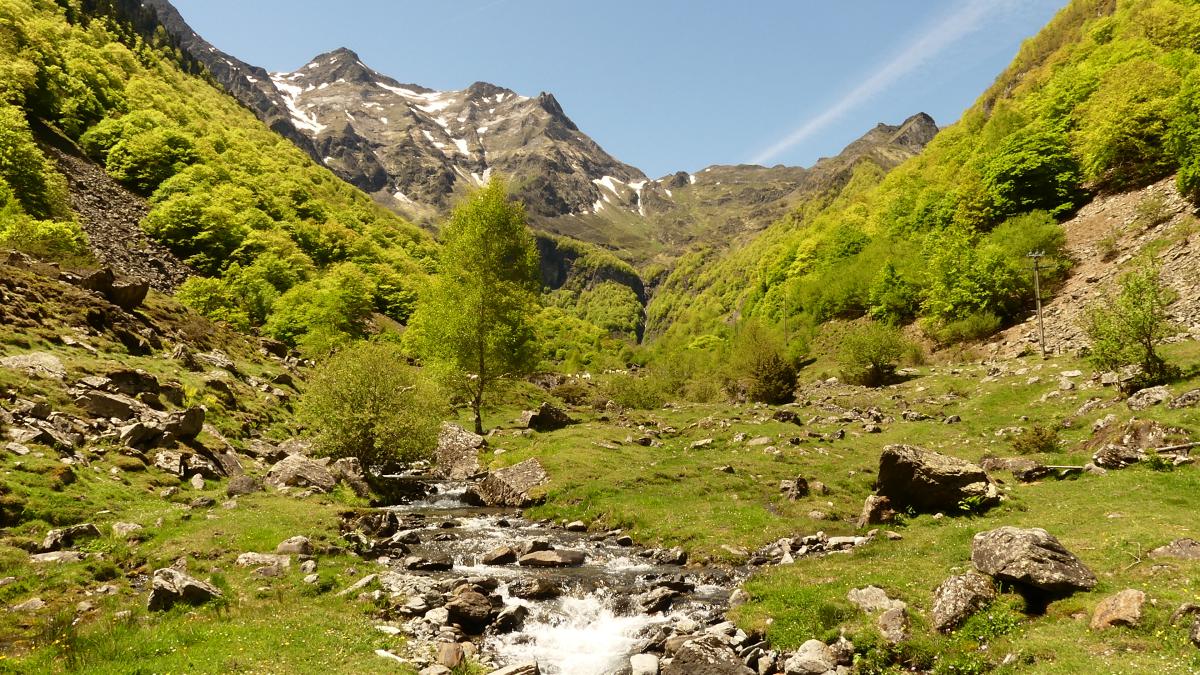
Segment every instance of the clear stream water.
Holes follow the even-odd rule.
[[[507,604],[523,604],[530,612],[521,630],[484,638],[483,654],[503,666],[535,660],[546,675],[607,675],[628,666],[630,655],[642,651],[657,627],[689,618],[716,617],[723,612],[734,582],[722,571],[657,564],[638,555],[639,549],[617,546],[613,537],[595,540],[587,535],[524,520],[514,510],[469,506],[464,500],[466,484],[438,484],[436,493],[407,505],[392,508],[398,512],[423,514],[430,525],[451,521],[458,525],[444,530],[454,538],[443,541],[426,541],[412,551],[417,554],[435,552],[448,554],[456,564],[444,577],[487,576],[500,581],[498,592]],[[547,540],[554,548],[581,550],[587,555],[585,565],[576,568],[544,569],[484,565],[478,561],[486,553],[502,545],[516,546],[533,539]],[[678,579],[681,575],[697,589],[676,600],[669,613],[645,614],[632,599],[652,588],[655,580],[664,577]],[[508,596],[508,583],[529,576],[547,577],[566,589],[561,597],[550,600],[525,600]]]

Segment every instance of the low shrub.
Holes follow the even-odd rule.
[[[1014,451],[1020,454],[1055,453],[1061,449],[1061,443],[1057,430],[1049,426],[1035,424],[1024,429],[1012,438],[1011,443]]]

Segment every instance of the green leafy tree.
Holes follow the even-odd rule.
[[[537,311],[540,285],[538,254],[526,223],[523,205],[509,200],[505,182],[496,178],[454,209],[443,230],[443,243],[438,272],[418,306],[414,320],[417,350],[471,406],[476,433],[483,433],[481,410],[486,395],[504,380],[524,374],[536,364],[537,354],[532,318]]]
[[[1072,212],[1084,199],[1081,170],[1064,135],[1049,130],[1017,132],[1004,141],[983,170],[983,180],[997,217],[1002,218],[1034,210],[1045,210],[1057,216]]]
[[[318,368],[299,404],[298,417],[313,433],[316,453],[335,458],[356,457],[364,467],[378,467],[392,460],[409,461],[429,458],[436,444],[437,432],[447,408],[440,390],[417,369],[408,365],[399,345],[386,343],[358,342],[338,352]]]
[[[784,403],[793,400],[797,373],[795,365],[786,357],[783,340],[778,333],[753,318],[742,323],[733,338],[729,360],[729,371],[735,386],[745,394],[750,400],[773,404]]]
[[[901,358],[911,346],[897,328],[882,323],[868,322],[852,329],[842,338],[838,361],[842,378],[850,383],[871,386],[877,386],[887,383],[893,376]]]
[[[1085,314],[1083,326],[1091,342],[1090,361],[1100,370],[1117,370],[1129,366],[1137,366],[1142,373],[1130,383],[1132,387],[1148,386],[1166,381],[1172,377],[1174,370],[1158,352],[1158,347],[1164,340],[1177,332],[1177,327],[1170,321],[1168,308],[1175,298],[1174,293],[1162,282],[1157,264],[1151,260],[1146,260],[1120,278],[1116,293],[1110,293],[1093,304]]]

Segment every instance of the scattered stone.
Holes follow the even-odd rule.
[[[536,500],[530,495],[530,491],[548,481],[549,477],[537,458],[532,458],[515,465],[492,472],[482,481],[470,489],[468,494],[487,506],[502,506],[523,507],[532,505]]]
[[[267,554],[248,552],[238,556],[235,564],[239,567],[254,567],[273,566],[283,568],[289,568],[291,564],[291,558],[289,555]]]
[[[875,586],[868,586],[864,588],[851,589],[848,593],[847,599],[863,611],[870,614],[887,611],[899,607],[907,607],[905,602],[890,598],[883,589]]]
[[[973,573],[952,576],[943,581],[935,591],[932,612],[933,625],[938,631],[947,632],[957,627],[970,616],[988,606],[996,597],[995,583],[984,575]]]
[[[1179,409],[1195,407],[1200,403],[1200,389],[1193,389],[1184,393],[1168,402],[1167,407],[1173,409]]]
[[[906,445],[888,445],[881,455],[878,476],[878,493],[889,498],[896,507],[911,507],[925,511],[957,511],[962,502],[975,502],[982,509],[999,503],[1000,493],[981,467],[964,460]]]
[[[1149,556],[1153,558],[1172,558],[1184,560],[1200,560],[1200,543],[1193,539],[1187,538],[1183,538],[1174,541],[1169,544],[1154,549],[1149,552]]]
[[[358,592],[377,580],[379,576],[376,574],[368,574],[350,586],[337,593],[335,597],[343,597]]]
[[[202,475],[197,473],[192,476],[189,482],[193,489],[198,490],[203,490],[205,486],[205,481]]]
[[[114,537],[122,539],[128,539],[135,533],[144,529],[142,525],[135,523],[116,522],[112,524],[111,529]]]
[[[226,496],[231,497],[244,496],[252,493],[262,491],[263,487],[261,483],[258,479],[245,475],[241,475],[230,479],[226,487]]]
[[[521,556],[518,562],[519,565],[529,567],[571,567],[583,565],[586,557],[582,551],[558,549],[557,550],[537,551]]]
[[[444,555],[433,555],[432,557],[410,556],[404,560],[404,565],[405,569],[416,571],[448,571],[453,568],[453,560],[448,556]]]
[[[449,643],[440,643],[437,648],[437,663],[442,666],[452,669],[457,668],[463,664],[465,660],[465,654],[462,645],[456,642]]]
[[[877,626],[886,641],[890,644],[898,644],[909,638],[909,622],[906,605],[905,607],[895,607],[886,611],[880,615],[877,621]]]
[[[30,614],[38,612],[44,609],[48,606],[40,597],[35,597],[28,600],[10,607],[10,611],[17,613],[23,613]]]
[[[658,587],[635,598],[635,602],[641,609],[644,614],[651,614],[665,612],[669,609],[674,599],[680,596],[680,592],[668,587]]]
[[[554,431],[577,422],[564,412],[547,402],[543,402],[536,411],[523,411],[519,422],[520,426],[540,432]]]
[[[784,480],[780,481],[780,491],[784,498],[789,501],[796,501],[808,496],[811,490],[808,481],[804,478],[799,476],[794,479]]]
[[[890,523],[895,520],[896,512],[891,506],[891,502],[888,497],[879,495],[868,495],[865,500],[862,512],[857,522],[857,527],[861,529],[870,525]]]
[[[699,449],[707,447],[714,443],[714,438],[706,438],[695,441],[690,444],[690,449]]]
[[[1142,617],[1142,609],[1146,599],[1144,591],[1132,589],[1126,589],[1101,601],[1094,611],[1090,626],[1094,630],[1101,630],[1116,626],[1137,627]]]
[[[1093,453],[1093,464],[1106,469],[1120,469],[1139,462],[1145,457],[1145,452],[1140,448],[1111,444],[1107,444]]]
[[[529,609],[523,605],[507,605],[496,616],[492,622],[490,628],[497,633],[506,633],[518,630],[523,626],[525,619],[528,617]]]
[[[784,664],[784,672],[788,675],[824,675],[836,669],[837,665],[837,658],[829,646],[818,640],[812,639],[804,643]]]
[[[972,562],[979,571],[999,580],[1041,590],[1053,594],[1069,594],[1076,591],[1093,589],[1097,582],[1095,575],[1073,554],[1045,530],[1038,528],[1023,529],[1009,526],[975,534],[972,545]]]
[[[517,562],[518,558],[517,552],[508,546],[501,546],[485,554],[481,557],[480,562],[485,565],[509,565]]]
[[[468,590],[459,594],[445,604],[445,608],[449,613],[449,621],[460,626],[470,634],[480,634],[487,626],[493,615],[493,608],[487,597],[477,592]]]
[[[312,552],[312,546],[310,540],[306,537],[298,535],[285,540],[276,546],[276,554],[310,555]]]
[[[58,551],[85,539],[100,537],[100,530],[93,523],[83,523],[59,529],[50,530],[44,538],[39,551],[44,553]]]
[[[509,594],[520,599],[531,600],[543,600],[558,597],[562,591],[558,584],[548,579],[540,577],[524,577],[509,583]]]
[[[173,568],[163,568],[155,571],[153,575],[152,588],[148,603],[148,610],[153,611],[167,610],[179,602],[195,606],[203,604],[222,595],[220,591],[209,583],[201,581]]]

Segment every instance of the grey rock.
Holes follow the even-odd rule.
[[[890,598],[883,589],[873,586],[868,587],[851,589],[848,593],[847,598],[850,602],[865,612],[872,614],[886,611],[899,607],[906,607],[905,602]]]
[[[319,463],[299,455],[290,455],[270,468],[265,483],[275,488],[292,487],[298,487],[309,488],[319,492],[327,493],[332,491],[336,485],[336,480],[326,467]]]
[[[533,504],[535,500],[530,494],[531,490],[547,482],[550,478],[537,458],[532,458],[515,465],[492,472],[482,481],[470,489],[470,494],[487,506],[502,506],[525,507]]]
[[[42,552],[54,552],[73,545],[80,541],[101,536],[99,530],[93,523],[83,523],[64,528],[49,530],[44,538],[40,550]]]
[[[1131,410],[1139,411],[1144,410],[1169,400],[1171,396],[1169,388],[1165,386],[1158,386],[1139,390],[1133,394],[1127,399],[1126,404]]]
[[[529,567],[572,567],[582,565],[585,561],[585,554],[580,551],[558,549],[547,551],[535,551],[522,556],[518,561],[518,565]]]
[[[489,675],[541,675],[541,671],[537,662],[528,662],[520,664],[513,665],[498,669],[490,672]]]
[[[1154,549],[1149,552],[1149,556],[1153,558],[1172,558],[1184,560],[1200,560],[1200,543],[1193,539],[1187,538],[1181,538],[1163,546]]]
[[[882,613],[877,620],[877,626],[885,640],[890,644],[898,644],[909,638],[909,621],[906,607],[895,607]]]
[[[785,675],[824,675],[837,668],[837,657],[826,644],[818,640],[813,639],[807,641],[790,657],[785,661],[784,670]]]
[[[552,580],[540,577],[524,577],[509,583],[509,593],[514,597],[529,600],[542,600],[555,598],[561,595],[562,591],[561,587]]]
[[[39,597],[35,597],[12,606],[9,608],[11,612],[29,614],[38,613],[49,605]]]
[[[206,412],[204,408],[195,405],[183,411],[173,412],[168,415],[163,425],[164,432],[169,433],[178,440],[192,440],[202,432]]]
[[[1073,554],[1048,532],[1039,528],[1024,529],[1007,526],[976,534],[972,544],[972,562],[979,571],[1002,581],[1042,590],[1054,594],[1068,594],[1076,591],[1093,589],[1097,582],[1095,575]]]
[[[111,528],[113,536],[120,539],[128,539],[134,534],[144,529],[142,525],[135,523],[116,522],[112,524]]]
[[[465,591],[452,598],[445,606],[449,613],[450,622],[459,625],[470,634],[479,634],[486,628],[493,616],[493,608],[487,597],[474,591]]]
[[[939,631],[948,632],[957,627],[970,616],[988,606],[996,597],[995,583],[989,578],[978,573],[968,573],[949,577],[935,590],[932,611],[933,626]]]
[[[285,540],[276,546],[276,554],[281,554],[310,555],[312,552],[312,546],[310,540],[306,537],[298,535]]]
[[[880,495],[869,495],[865,498],[862,511],[856,526],[861,529],[870,525],[890,523],[895,520],[896,514],[888,497]]]
[[[34,564],[62,564],[80,562],[85,558],[84,554],[76,551],[56,551],[36,554],[30,556],[30,562]]]
[[[75,399],[75,404],[95,417],[106,419],[128,420],[134,416],[137,410],[143,407],[139,402],[120,394],[114,394],[98,391],[88,391]]]
[[[230,479],[226,487],[226,496],[231,497],[242,496],[264,490],[260,480],[249,476],[243,475]]]
[[[741,660],[722,638],[714,635],[710,635],[685,641],[676,651],[670,663],[665,665],[660,672],[664,675],[756,675]]]
[[[482,436],[469,432],[457,424],[447,422],[442,425],[435,454],[435,475],[454,480],[465,480],[481,472],[482,467],[479,462],[478,451],[485,446],[485,440]]]
[[[255,567],[272,566],[282,568],[289,568],[291,564],[291,555],[255,553],[251,551],[238,556],[235,563],[239,567]]]
[[[63,381],[66,376],[66,368],[58,357],[48,352],[32,352],[25,354],[21,354],[0,358],[0,367],[21,371],[33,377]]]
[[[153,611],[167,610],[179,602],[194,606],[203,604],[222,595],[217,588],[206,582],[199,580],[173,568],[163,568],[155,571],[153,575],[152,588],[148,603],[148,610]]]
[[[906,445],[888,445],[881,455],[878,476],[878,493],[889,498],[898,508],[910,507],[927,512],[956,511],[964,500],[976,501],[981,507],[995,506],[1000,501],[1000,493],[982,468],[964,460]]]

